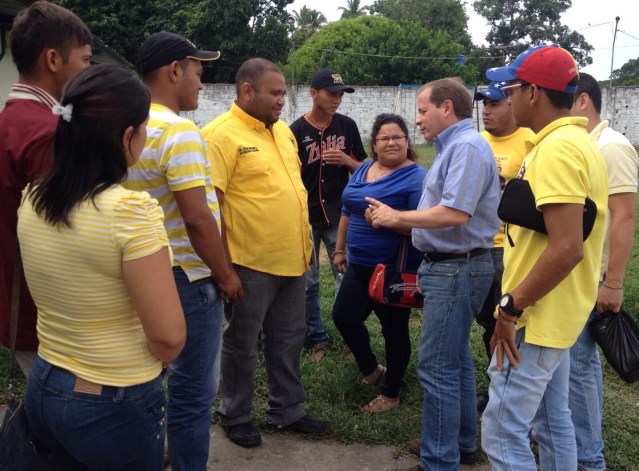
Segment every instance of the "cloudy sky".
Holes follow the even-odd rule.
[[[599,80],[607,80],[610,75],[612,59],[612,47],[616,16],[620,16],[614,51],[614,69],[618,69],[629,60],[639,58],[639,22],[631,11],[632,6],[636,0],[573,0],[573,6],[562,17],[562,23],[583,35],[594,49],[591,55],[594,63],[581,70],[589,73]],[[296,0],[288,7],[289,11],[298,10],[303,6],[320,11],[326,16],[329,22],[338,20],[342,14],[338,7],[346,5],[346,0]],[[488,27],[484,18],[476,14],[472,8],[472,0],[467,0],[466,11],[469,17],[469,28],[474,42],[483,44],[488,31]],[[373,1],[365,1],[360,2],[365,5]]]

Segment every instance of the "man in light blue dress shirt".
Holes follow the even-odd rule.
[[[472,120],[472,97],[460,81],[447,77],[422,86],[417,98],[418,116],[416,122],[427,141],[434,143],[436,150],[434,162],[424,182],[423,195],[416,211],[396,211],[370,198],[370,219],[374,227],[387,227],[400,231],[412,230],[413,245],[425,254],[419,270],[419,283],[424,296],[423,319],[417,374],[424,391],[420,463],[409,470],[458,470],[461,464],[473,464],[476,460],[477,417],[475,373],[469,345],[471,325],[480,309],[492,282],[493,266],[490,253],[494,237],[500,226],[497,210],[500,196],[498,173],[491,148],[474,128]]]

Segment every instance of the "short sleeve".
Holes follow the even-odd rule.
[[[609,195],[623,193],[637,193],[637,181],[639,170],[639,158],[633,147],[629,144],[625,145],[620,143],[610,143],[601,148],[601,152],[607,167],[609,182]]]
[[[169,245],[167,234],[164,225],[164,214],[157,201],[149,196],[146,192],[131,192],[125,193],[114,207],[111,228],[112,238],[116,246],[122,254],[122,261],[138,259],[152,254]]]

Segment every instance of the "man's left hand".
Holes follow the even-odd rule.
[[[623,289],[611,289],[603,285],[601,285],[598,290],[596,308],[597,312],[602,313],[607,311],[611,311],[616,313],[620,311],[623,300]]]

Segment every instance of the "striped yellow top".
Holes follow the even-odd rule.
[[[72,228],[51,226],[34,212],[29,198],[24,198],[19,210],[18,233],[25,273],[30,290],[38,309],[39,356],[51,363],[72,372],[77,376],[99,384],[121,387],[147,382],[158,376],[161,371],[161,362],[150,352],[142,327],[123,282],[122,262],[148,256],[168,245],[161,207],[145,193],[129,191],[118,185],[99,194],[95,199],[96,208],[90,200],[80,203],[70,214]]]
[[[150,112],[150,117],[147,127],[147,142],[138,162],[129,168],[127,180],[123,185],[131,190],[146,191],[160,203],[165,215],[165,225],[174,255],[174,266],[180,266],[192,282],[212,275],[209,269],[192,248],[185,226],[172,192],[205,186],[208,205],[218,224],[218,231],[220,224],[219,206],[211,176],[211,165],[205,153],[206,145],[194,123],[176,114],[167,107],[153,103]]]

